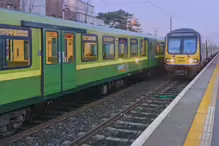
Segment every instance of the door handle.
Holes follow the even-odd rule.
[[[59,52],[58,55],[58,62],[61,63],[61,52]]]
[[[66,62],[65,59],[65,55],[63,51],[62,54],[62,61],[65,62]]]

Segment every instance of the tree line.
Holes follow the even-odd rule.
[[[134,15],[134,14],[127,12],[121,9],[120,10],[103,13],[101,12],[97,14],[96,18],[103,20],[104,20],[104,23],[110,27],[113,28],[121,29],[136,32],[142,32],[141,24],[140,24],[138,20]],[[35,0],[23,0],[21,1],[20,1],[20,5],[17,5],[17,2],[6,2],[6,0],[4,4],[4,8],[18,10],[18,11],[22,11],[30,13],[32,13],[35,8],[37,7],[41,7],[44,5],[37,5],[35,4]],[[86,16],[88,10],[89,9],[85,10]],[[77,9],[74,10],[77,12]],[[46,8],[45,5],[44,7]],[[69,11],[71,10],[66,10]],[[1,5],[0,7],[2,7]],[[55,15],[54,17],[56,17]],[[76,7],[77,8],[77,5]]]
[[[126,30],[127,30],[135,32],[142,32],[141,24],[140,24],[138,20],[134,15],[134,14],[127,12],[121,9],[120,10],[114,11],[103,13],[102,12],[98,13],[96,17],[105,21],[103,22],[110,27],[113,28],[121,29]]]

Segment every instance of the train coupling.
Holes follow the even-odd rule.
[[[187,70],[176,70],[175,73],[175,75],[186,75],[187,74]]]

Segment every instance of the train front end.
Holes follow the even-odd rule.
[[[165,42],[165,68],[171,76],[180,75],[192,77],[196,75],[201,69],[202,68],[201,53],[200,38],[200,34],[197,32],[191,29],[177,29],[167,34]]]

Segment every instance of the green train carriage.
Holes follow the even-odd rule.
[[[10,125],[10,119],[23,119],[14,124],[18,125],[22,123],[30,110],[30,106],[57,98],[63,95],[96,85],[101,85],[110,81],[120,80],[130,74],[144,70],[150,71],[151,69],[164,66],[162,62],[164,55],[163,42],[163,38],[121,30],[79,23],[71,21],[35,15],[8,10],[0,9],[0,74],[0,90],[1,94],[0,103],[0,135],[5,135],[8,131],[12,131],[19,127],[14,125]]]

